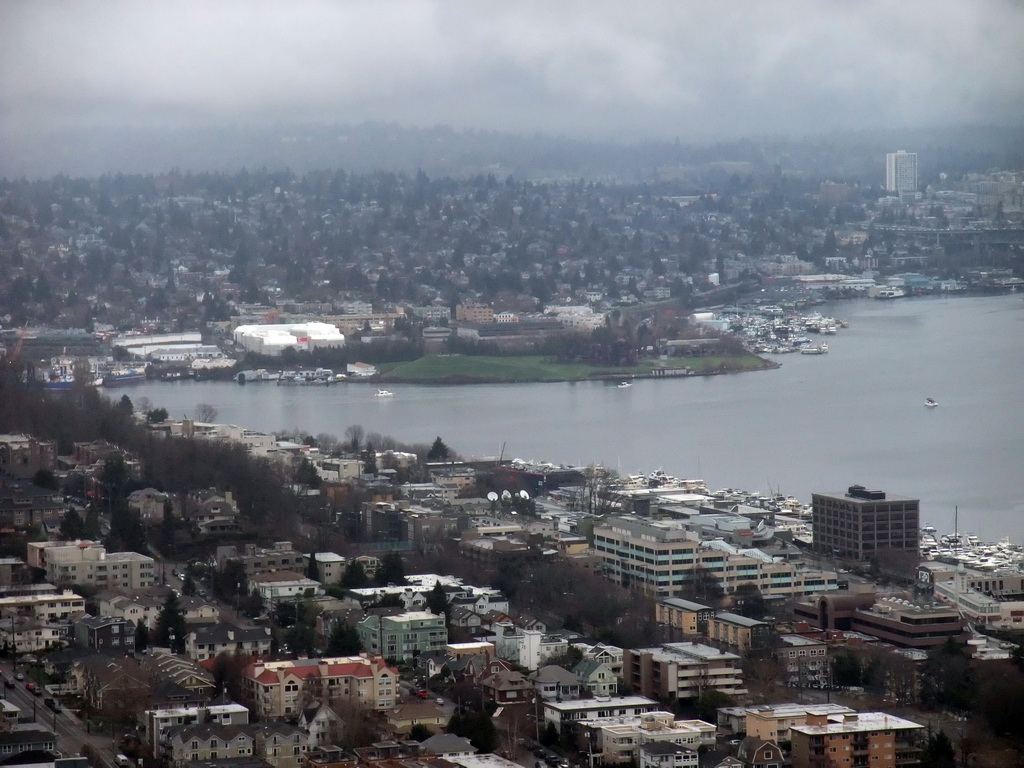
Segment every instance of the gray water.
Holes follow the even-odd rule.
[[[108,392],[113,396],[146,397],[176,418],[193,414],[196,404],[209,403],[218,410],[218,421],[269,431],[296,429],[312,434],[329,433],[339,436],[352,424],[411,443],[429,443],[438,435],[462,455],[506,456],[575,464],[601,463],[624,474],[661,468],[674,476],[703,478],[710,486],[785,493],[809,503],[811,491],[838,491],[857,483],[922,500],[922,521],[952,531],[955,506],[959,508],[959,527],[993,541],[1005,535],[1024,543],[1024,303],[1017,294],[997,297],[910,298],[893,301],[857,300],[819,308],[823,313],[850,321],[850,327],[827,339],[831,353],[821,356],[786,355],[778,370],[678,380],[639,380],[628,390],[601,382],[457,386],[388,385],[396,397],[378,400],[374,385],[350,384],[327,387],[285,387],[206,382],[148,383]],[[924,408],[925,397],[935,397],[940,407]]]

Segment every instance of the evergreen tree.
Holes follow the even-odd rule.
[[[347,565],[340,581],[341,586],[350,589],[364,588],[370,585],[369,579],[366,574],[361,562],[357,560],[351,560]]]
[[[404,573],[404,564],[401,557],[398,553],[393,552],[387,554],[382,558],[376,574],[376,581],[379,586],[386,586],[390,584],[400,586],[406,584]]]
[[[192,596],[196,594],[197,588],[193,577],[192,576],[191,572],[187,572],[182,582],[182,593],[187,596]]]
[[[135,647],[137,652],[145,651],[149,645],[149,630],[145,623],[140,619],[137,623],[135,639]]]
[[[426,456],[427,461],[435,462],[447,460],[450,456],[450,450],[439,435],[437,436]]]
[[[85,534],[85,524],[78,512],[75,508],[71,508],[67,512],[61,522],[60,531],[61,538],[66,541],[72,541],[84,538]]]
[[[176,594],[172,591],[168,595],[159,615],[155,635],[154,643],[159,646],[171,648],[172,652],[180,653],[184,652],[187,629],[179,600]]]
[[[317,581],[320,580],[319,568],[315,554],[315,550],[311,550],[308,557],[309,560],[306,571],[306,576],[310,579]]]
[[[444,615],[446,618],[446,624],[448,619],[449,605],[446,594],[439,580],[426,596],[426,607],[433,613],[439,615]]]
[[[325,652],[328,656],[345,656],[358,654],[362,649],[362,644],[356,628],[338,620],[332,630]]]

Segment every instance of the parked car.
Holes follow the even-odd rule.
[[[23,681],[25,678],[24,674],[20,672],[19,672],[15,675],[15,679],[18,681]]]
[[[434,702],[438,705],[443,705],[445,704],[445,700],[441,697],[437,697]]]
[[[418,689],[413,692],[413,695],[417,697],[422,699],[426,699],[430,697],[429,691],[422,689]]]
[[[9,679],[5,678],[4,683],[5,688],[10,689],[14,689],[15,687],[15,682]]]

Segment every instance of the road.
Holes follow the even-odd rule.
[[[42,702],[46,695],[36,696],[28,691],[25,686],[30,680],[26,674],[26,681],[16,681],[14,688],[3,687],[0,691],[4,697],[20,708],[23,718],[31,718],[37,723],[54,732],[57,737],[57,749],[66,757],[80,754],[82,747],[87,743],[91,744],[108,764],[113,768],[115,751],[110,733],[98,734],[87,733],[85,725],[77,716],[65,709],[58,713],[53,712]],[[5,680],[14,680],[16,675],[10,660],[2,660],[0,666]],[[19,665],[19,671],[24,671],[23,665]]]

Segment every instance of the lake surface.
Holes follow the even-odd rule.
[[[198,402],[215,406],[219,421],[266,431],[291,430],[341,436],[352,423],[408,443],[431,443],[437,435],[462,455],[506,456],[571,464],[601,463],[625,474],[658,469],[682,477],[702,477],[712,489],[729,487],[785,493],[809,503],[811,491],[841,491],[855,483],[922,500],[922,521],[949,532],[958,506],[960,531],[974,531],[987,541],[1006,535],[1024,544],[1024,303],[1019,295],[991,297],[909,298],[887,302],[862,298],[817,308],[851,324],[827,339],[831,353],[821,356],[785,355],[778,370],[720,376],[637,381],[627,390],[602,382],[457,386],[389,385],[396,396],[378,400],[374,385],[346,384],[327,387],[297,387],[217,382],[147,383],[106,392],[112,396],[148,397],[154,406],[166,407],[173,418],[192,415]],[[935,397],[940,407],[924,408],[925,397]]]

